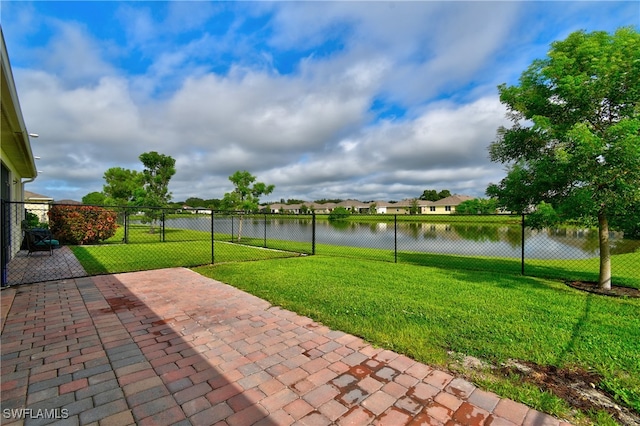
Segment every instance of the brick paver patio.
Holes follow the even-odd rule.
[[[49,282],[2,289],[2,318],[6,317],[1,338],[1,380],[2,424],[185,425],[368,425],[560,425],[565,423],[524,406],[476,388],[473,384],[390,351],[376,348],[356,337],[326,327],[229,286],[201,276],[186,268],[160,270]]]

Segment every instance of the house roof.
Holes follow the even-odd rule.
[[[55,204],[68,205],[80,205],[83,203],[78,201],[67,199],[62,199],[64,200],[59,200],[55,201]]]
[[[350,208],[351,207],[366,208],[374,204],[379,208],[387,207],[388,208],[411,208],[416,202],[418,206],[456,206],[464,201],[474,199],[475,197],[464,195],[455,194],[446,198],[433,202],[434,201],[407,199],[394,203],[379,200],[371,202],[363,202],[356,200],[346,200],[339,203],[324,203],[306,202],[302,204],[291,204],[273,203],[264,205],[274,209],[290,209],[288,210],[298,209],[303,205],[316,210],[327,209],[332,209],[339,206]]]
[[[0,71],[1,115],[1,121],[0,126],[3,157],[6,156],[13,166],[21,178],[34,178],[38,175],[29,139],[29,135],[24,122],[5,42],[1,27],[0,28],[0,51],[1,61]]]
[[[370,203],[364,203],[360,201],[351,199],[349,199],[336,204],[336,206],[347,207],[360,207],[358,208],[368,207]]]
[[[475,197],[468,196],[464,195],[455,194],[450,196],[434,202],[430,205],[443,205],[456,206],[465,201],[474,199]]]
[[[39,194],[29,191],[24,190],[24,199],[28,201],[53,201],[53,198],[48,196]]]

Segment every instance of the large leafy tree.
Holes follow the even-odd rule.
[[[137,172],[119,167],[114,167],[107,170],[103,176],[105,183],[103,187],[103,193],[106,195],[105,204],[121,206],[125,206],[131,203],[134,199],[134,194],[143,187],[143,183],[141,174]]]
[[[259,200],[260,196],[270,194],[275,189],[275,185],[267,185],[262,182],[256,182],[256,177],[252,175],[247,171],[237,171],[228,178],[234,184],[234,191],[225,194],[221,204],[225,210],[237,211],[241,213],[247,213],[257,211],[259,207]],[[242,214],[240,217],[240,223],[238,231],[238,240],[241,240],[242,222]]]
[[[151,223],[151,232],[153,232],[153,224],[161,215],[159,208],[166,207],[171,199],[172,195],[169,191],[168,186],[172,176],[176,173],[175,164],[175,158],[152,151],[140,155],[139,158],[144,166],[142,174],[143,189],[136,194],[136,204],[145,207],[152,207],[145,210],[145,220]]]
[[[145,167],[142,173],[142,178],[144,185],[146,206],[164,206],[171,200],[172,194],[168,191],[168,186],[172,176],[176,173],[175,164],[175,159],[169,156],[152,151],[140,155],[139,158]]]
[[[153,232],[153,225],[161,214],[159,207],[166,207],[171,198],[171,194],[168,189],[168,185],[171,178],[175,173],[175,160],[171,157],[154,151],[141,154],[139,158],[144,166],[144,170],[140,172],[119,167],[110,168],[104,174],[105,184],[102,189],[106,197],[105,204],[121,206],[138,206],[145,212],[145,221],[151,223],[151,232]]]
[[[631,28],[622,28],[611,34],[604,32],[574,32],[566,40],[554,42],[546,58],[535,60],[521,76],[518,85],[508,86],[504,84],[499,86],[500,100],[507,108],[512,127],[498,129],[497,140],[489,146],[491,160],[508,164],[508,175],[498,184],[489,185],[487,194],[498,198],[500,205],[510,210],[521,212],[542,202],[552,205],[560,220],[572,218],[599,224],[600,265],[599,286],[605,290],[611,287],[611,269],[609,239],[610,223],[624,222],[618,218],[628,217],[628,211],[640,208],[640,33]]]
[[[105,205],[106,197],[104,193],[100,192],[92,192],[82,197],[82,203],[86,205],[90,205],[99,206]]]

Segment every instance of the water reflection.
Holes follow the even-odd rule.
[[[501,225],[462,223],[398,223],[395,234],[396,224],[388,222],[316,221],[316,242],[321,243],[357,247],[376,248],[407,251],[520,258],[522,241],[522,231],[520,225]],[[568,228],[534,230],[527,228],[525,232],[525,257],[531,258],[549,259],[553,258],[576,259],[596,257],[599,252],[597,230]],[[244,221],[242,236],[311,242],[312,218],[275,218],[266,220],[254,219]],[[210,229],[210,219],[197,217],[186,219],[167,219],[166,227],[172,227],[205,230]],[[611,233],[612,254],[619,254],[632,252],[640,248],[640,241],[623,239],[621,233]],[[231,217],[215,217],[215,232],[230,234],[237,224]]]

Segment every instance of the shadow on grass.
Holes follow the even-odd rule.
[[[480,271],[512,274],[522,276],[522,265],[519,259],[484,258],[421,253],[398,253],[398,262],[424,266],[428,266],[447,269]],[[524,276],[558,280],[563,281],[583,281],[598,282],[598,272],[580,270],[576,269],[584,266],[569,267],[561,265],[554,265],[555,260],[527,260],[524,266]],[[614,285],[640,288],[640,275],[635,276],[626,269],[622,272],[628,272],[624,275],[615,272],[621,269],[614,266],[612,277]],[[593,262],[598,262],[597,258]]]
[[[193,267],[218,263],[252,261],[273,258],[291,257],[300,256],[299,252],[266,249],[243,245],[220,242],[216,242],[212,253],[211,241],[198,241],[186,242],[175,242],[136,244],[113,244],[89,246],[76,246],[72,247],[73,252],[85,269],[88,275],[99,275],[113,273],[129,272],[176,267]]]
[[[398,262],[422,266],[426,266],[458,270],[476,270],[488,272],[493,272],[513,274],[521,274],[521,265],[519,260],[482,258],[470,257],[451,255],[445,255],[422,253],[401,253],[398,253]]]
[[[581,337],[586,326],[589,323],[592,303],[594,296],[593,294],[587,294],[585,302],[584,310],[581,317],[576,321],[570,338],[564,348],[560,352],[554,364],[557,365],[564,365],[568,355],[574,351],[576,343]]]
[[[91,251],[81,246],[71,246],[72,251],[87,273],[89,275],[101,275],[110,273],[110,271],[93,255]]]

